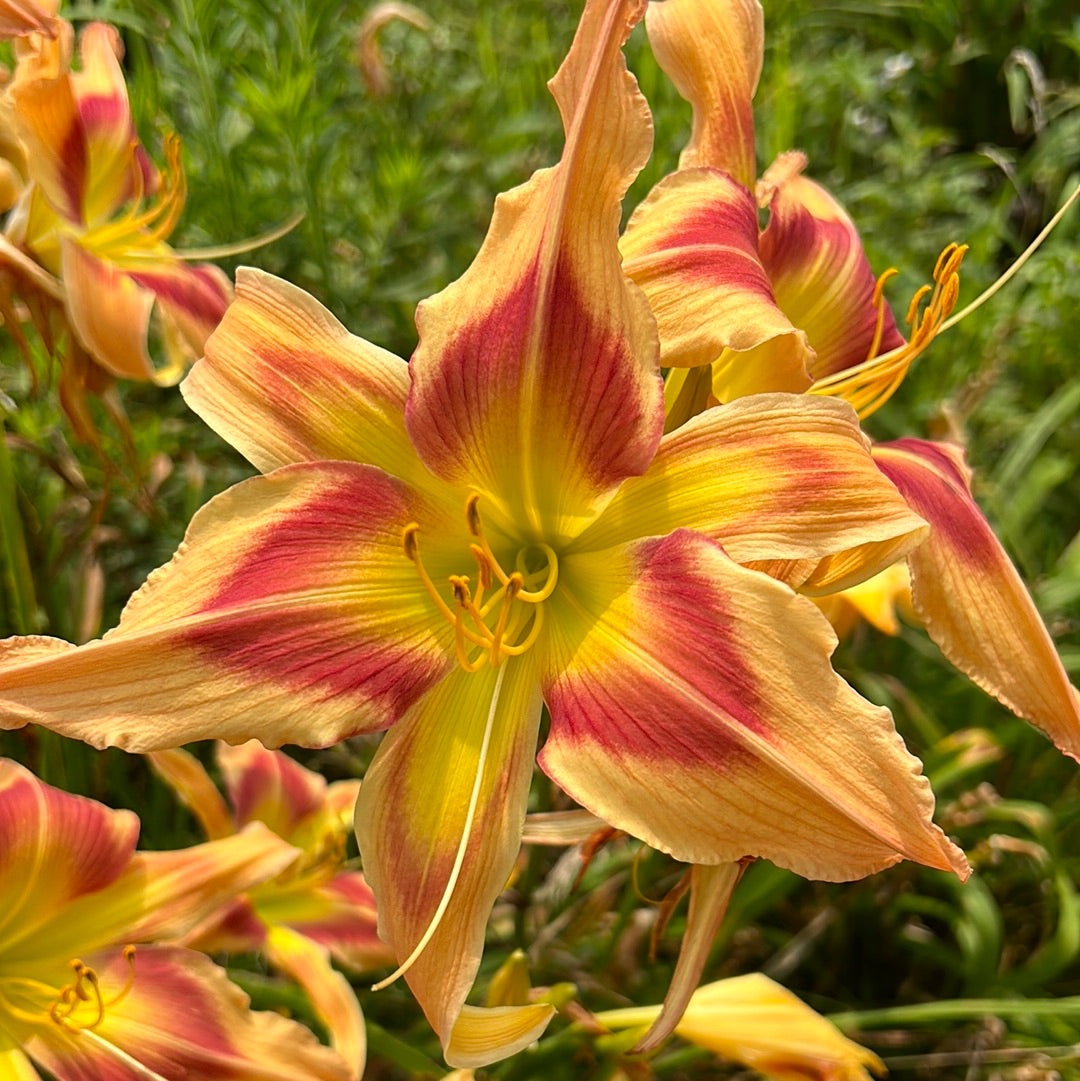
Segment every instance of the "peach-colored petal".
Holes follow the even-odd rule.
[[[662,397],[654,326],[644,298],[622,273],[617,245],[621,198],[650,152],[651,128],[647,107],[624,63],[620,47],[641,13],[637,0],[589,0],[568,57],[551,85],[563,118],[567,138],[561,162],[496,200],[493,221],[482,249],[463,277],[417,309],[420,344],[411,362],[412,383],[405,422],[420,456],[434,473],[453,483],[469,483],[491,496],[491,505],[508,518],[551,540],[571,534],[600,508],[623,477],[643,471],[662,432]]]
[[[214,736],[236,741],[257,737],[269,744],[288,742],[327,745],[353,733],[387,727],[447,669],[450,628],[435,608],[402,548],[402,530],[411,521],[425,521],[431,536],[468,535],[464,522],[446,524],[438,511],[396,481],[369,467],[338,463],[302,463],[237,484],[196,513],[179,553],[128,602],[118,628],[86,646],[42,654],[39,648],[22,660],[16,650],[0,671],[0,726],[11,727],[30,721],[97,744],[147,751]]]
[[[345,1061],[352,1081],[358,1081],[363,1073],[366,1060],[366,1035],[363,1017],[355,994],[347,980],[331,966],[328,953],[323,947],[291,929],[278,925],[270,929],[266,944],[267,956],[271,964],[286,972],[303,987],[330,1036],[332,1045]]]
[[[762,66],[764,32],[762,6],[755,0],[665,0],[651,3],[645,20],[649,39],[658,62],[693,109],[693,126],[690,140],[680,159],[680,166],[710,165],[724,170],[749,189],[757,176],[752,103]]]
[[[787,175],[775,186],[769,206],[769,222],[761,238],[761,257],[772,284],[778,306],[793,325],[804,331],[815,355],[808,366],[815,379],[843,370],[904,344],[890,309],[882,299],[880,308],[874,304],[876,281],[853,221],[835,199],[820,185],[800,174]]]
[[[142,381],[175,381],[180,372],[157,372],[147,352],[147,338],[154,295],[113,263],[99,258],[73,239],[65,238],[61,243],[61,275],[65,285],[67,314],[80,343],[97,363],[115,376]]]
[[[404,961],[425,936],[457,870],[457,878],[436,931],[405,976],[446,1049],[479,965],[488,917],[518,855],[540,715],[539,689],[533,660],[527,655],[506,660],[497,673],[487,666],[472,674],[459,669],[441,681],[388,733],[364,779],[357,807],[357,834],[366,875],[378,900],[379,934],[395,948],[399,961]]]
[[[757,208],[748,190],[715,169],[700,168],[673,173],[658,184],[631,217],[620,245],[626,272],[644,291],[659,327],[662,365],[693,366],[718,362],[713,381],[724,401],[746,394],[771,391],[803,392],[811,383],[807,369],[814,357],[804,334],[778,306],[759,253]]]
[[[913,439],[905,439],[874,447],[874,458],[912,506],[931,523],[930,539],[908,555],[915,611],[948,660],[1015,713],[1040,727],[1064,753],[1080,759],[1080,697],[1068,678],[1051,639],[1024,584],[972,496],[969,471],[959,447]]]
[[[224,971],[193,950],[157,946],[138,949],[133,959],[134,979],[120,1001],[111,1002],[127,985],[131,969],[118,949],[84,958],[98,974],[106,1011],[100,1023],[89,1028],[96,1011],[92,1002],[81,1003],[68,1025],[41,1025],[26,1045],[27,1053],[62,1081],[146,1081],[150,1075],[169,1081],[293,1081],[348,1081],[351,1075],[340,1055],[319,1043],[307,1029],[274,1013],[249,1011],[247,995],[227,980]]]
[[[140,822],[131,811],[112,810],[94,801],[66,793],[41,782],[27,770],[8,759],[0,759],[0,954],[6,959],[16,952],[17,944],[36,937],[41,927],[60,917],[77,898],[97,893],[121,877],[133,858]]]
[[[634,1053],[641,1053],[657,1047],[674,1031],[699,983],[712,946],[726,913],[731,896],[742,875],[745,865],[740,863],[728,863],[712,866],[695,865],[690,872],[690,902],[685,931],[674,973],[661,1010],[647,1032],[635,1046]]]
[[[906,752],[887,711],[862,700],[828,665],[836,636],[813,604],[766,577],[732,563],[715,544],[686,530],[661,539],[563,561],[567,587],[551,620],[552,640],[545,696],[551,715],[551,732],[540,756],[541,767],[576,800],[601,818],[686,862],[716,864],[760,855],[810,878],[839,880],[861,877],[906,858],[966,875],[964,856],[931,821],[934,798],[917,760]]]
[[[401,478],[414,480],[421,468],[404,430],[404,407],[409,384],[408,366],[401,359],[350,334],[321,304],[293,285],[256,270],[241,267],[236,276],[236,298],[181,388],[186,401],[200,416],[264,472],[297,461],[341,459],[373,464]]]
[[[24,36],[33,33],[40,33],[53,38],[57,32],[57,19],[55,14],[32,0],[0,0],[0,38],[5,39]]]
[[[232,816],[223,799],[199,760],[188,752],[180,749],[171,749],[147,753],[146,757],[154,770],[172,789],[178,798],[196,817],[206,836],[210,839],[218,839],[232,834],[237,830]]]
[[[664,438],[653,464],[643,476],[627,481],[594,525],[575,542],[574,550],[598,550],[642,536],[661,536],[683,526],[718,541],[736,562],[767,560],[808,561],[799,565],[803,581],[861,580],[899,558],[927,535],[925,523],[912,512],[892,484],[882,479],[853,413],[846,405],[822,410],[814,403],[826,401],[803,395],[764,395],[742,399],[704,412]]]

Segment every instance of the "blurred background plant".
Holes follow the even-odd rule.
[[[386,17],[374,32],[383,85],[373,94],[357,52],[367,7],[328,0],[105,0],[62,10],[69,19],[106,19],[121,28],[136,126],[157,160],[167,131],[180,134],[190,191],[175,246],[203,247],[261,234],[300,211],[304,221],[286,237],[240,259],[286,277],[314,293],[355,332],[406,357],[414,346],[413,305],[461,274],[486,230],[494,196],[554,159],[561,141],[556,111],[543,86],[563,56],[579,12],[574,2],[417,3],[422,18]],[[966,886],[905,865],[855,885],[810,884],[762,863],[747,871],[705,974],[708,980],[760,969],[862,1036],[899,1077],[1037,1079],[1080,1077],[1080,782],[1075,764],[952,670],[918,627],[904,624],[895,640],[862,625],[839,648],[836,665],[865,695],[890,707],[910,748],[925,760],[939,798],[939,819],[971,855],[978,873]],[[875,270],[900,268],[890,294],[901,308],[949,240],[972,245],[963,267],[961,305],[1004,271],[1080,178],[1080,15],[1051,0],[872,4],[867,0],[766,0],[766,64],[755,105],[760,161],[797,146],[858,222]],[[132,442],[101,413],[102,455],[74,443],[45,377],[36,393],[13,347],[5,342],[0,384],[7,436],[0,450],[3,633],[46,632],[81,641],[113,624],[126,597],[174,550],[195,507],[252,470],[187,412],[176,391],[131,383],[119,387]],[[875,436],[951,436],[966,442],[980,501],[1033,589],[1075,683],[1080,677],[1080,409],[1080,214],[1073,212],[1005,292],[934,344],[872,427]],[[675,959],[684,911],[649,945],[679,866],[615,837],[592,851],[529,846],[491,926],[488,976],[518,947],[526,950],[536,985],[573,981],[591,1010],[659,1002]],[[0,751],[29,764],[47,781],[140,811],[148,847],[191,843],[198,828],[136,757],[101,753],[29,730],[0,737]],[[672,1043],[644,1064],[572,1027],[555,1028],[539,1047],[486,1072],[496,1078],[723,1078],[739,1073],[701,1049]],[[401,984],[362,999],[370,1025],[370,1078],[440,1076],[437,1045]],[[674,167],[690,113],[658,70],[639,29],[627,52],[657,118],[656,151],[626,207]],[[239,976],[261,1004],[314,1020],[304,1000],[255,964]],[[362,773],[373,746],[364,741],[298,757],[333,780]],[[534,809],[560,809],[551,785],[537,778]]]

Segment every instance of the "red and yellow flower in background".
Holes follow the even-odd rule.
[[[662,364],[672,367],[665,387],[668,431],[712,405],[763,391],[802,391],[847,399],[864,418],[890,398],[912,362],[942,330],[957,300],[963,246],[951,245],[942,253],[929,284],[917,293],[906,316],[911,338],[902,337],[881,292],[891,271],[875,280],[853,222],[826,189],[804,176],[805,157],[796,151],[780,156],[757,183],[752,105],[763,56],[763,15],[758,0],[668,0],[650,4],[645,23],[657,60],[693,108],[692,133],[677,170],[659,183],[630,218],[622,244],[626,271],[645,293],[658,322]],[[1080,701],[1025,585],[971,495],[971,476],[960,447],[907,438],[872,448],[878,466],[931,528],[928,539],[907,554],[914,612],[952,664],[1014,712],[1037,725],[1066,753],[1080,758]],[[770,570],[809,594],[835,593],[834,587],[803,580],[800,566],[777,564]],[[758,209],[768,210],[768,224],[759,230]]]
[[[117,31],[102,22],[86,25],[79,37],[79,68],[72,69],[73,33],[70,24],[58,19],[56,34],[28,33],[15,41],[17,65],[0,102],[0,147],[11,174],[22,180],[22,190],[9,213],[0,242],[0,314],[13,338],[29,359],[30,348],[20,325],[29,318],[48,349],[62,358],[61,401],[80,437],[92,440],[93,426],[85,405],[86,393],[100,393],[116,377],[168,384],[176,382],[222,316],[230,298],[229,282],[216,266],[187,262],[166,243],[182,212],[186,191],[176,138],[166,139],[167,166],[163,174],[152,165],[135,132],[120,62],[121,46]],[[153,314],[165,362],[156,367],[147,350]]]
[[[345,1081],[350,1076],[340,1056],[301,1026],[274,1014],[248,1011],[246,995],[226,979],[225,973],[197,951],[157,943],[181,935],[235,894],[284,871],[298,852],[264,827],[252,826],[232,837],[176,852],[136,852],[138,817],[46,786],[18,764],[0,758],[0,1076],[18,1081],[38,1081],[37,1065],[59,1081],[159,1079],[163,1081],[281,1081],[301,1077],[325,1081]]]
[[[761,973],[754,973],[713,982],[695,991],[674,1034],[726,1059],[744,1064],[773,1081],[871,1081],[871,1074],[884,1075],[885,1067],[877,1055],[844,1036],[835,1026],[808,1006],[796,996]],[[610,1010],[595,1016],[595,1022],[607,1028],[633,1028],[651,1025],[661,1010],[659,1005]]]
[[[618,245],[621,199],[651,150],[651,118],[620,51],[643,6],[631,0],[589,0],[569,55],[551,85],[567,132],[561,161],[498,200],[486,240],[466,275],[418,308],[419,346],[409,364],[351,334],[303,291],[254,270],[239,274],[236,299],[181,389],[193,408],[265,473],[221,494],[196,514],[180,552],[131,599],[115,631],[78,649],[56,639],[13,639],[0,648],[0,726],[37,723],[96,744],[151,751],[206,737],[325,746],[354,734],[389,729],[360,789],[355,822],[365,874],[378,901],[379,928],[455,1066],[481,1066],[529,1044],[553,1014],[548,1003],[484,1007],[465,1004],[481,960],[487,919],[518,854],[544,704],[551,719],[539,766],[586,810],[719,880],[745,857],[765,857],[811,878],[856,879],[907,858],[965,875],[965,859],[932,822],[932,792],[885,711],[866,702],[830,669],[835,636],[813,604],[756,566],[799,565],[805,580],[838,588],[872,575],[925,538],[925,527],[875,465],[848,404],[799,394],[755,395],[703,413],[666,437],[656,324],[639,289],[623,275]]]
[[[211,839],[229,837],[253,822],[261,822],[304,854],[278,875],[229,900],[183,937],[182,944],[207,952],[259,952],[303,986],[331,1035],[332,1044],[347,1062],[354,1081],[363,1074],[366,1044],[363,1018],[351,985],[330,963],[330,958],[358,974],[394,964],[394,955],[377,936],[374,898],[362,875],[343,866],[359,785],[357,780],[330,784],[280,751],[270,751],[254,740],[237,747],[217,744],[217,757],[232,810],[226,804],[198,759],[183,750],[158,751],[148,756],[155,769],[181,797]]]

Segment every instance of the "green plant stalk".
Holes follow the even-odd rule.
[[[3,586],[5,594],[9,598],[11,630],[18,635],[30,634],[37,630],[35,616],[38,609],[21,517],[18,510],[17,492],[13,470],[5,438],[5,430],[0,425],[0,550],[3,560]]]
[[[830,1021],[838,1027],[850,1031],[888,1027],[900,1027],[976,1018],[987,1016],[1023,1018],[1041,1017],[1080,1018],[1080,995],[1057,999],[970,999],[948,1000],[860,1011],[851,1011],[826,1015]]]

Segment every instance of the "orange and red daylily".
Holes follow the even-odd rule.
[[[669,430],[713,403],[767,390],[803,391],[847,399],[864,418],[888,401],[913,361],[938,334],[956,303],[963,246],[949,245],[934,268],[932,284],[917,292],[907,314],[911,338],[903,339],[881,293],[890,271],[875,280],[853,223],[831,194],[801,173],[806,159],[796,152],[782,155],[756,184],[752,100],[761,66],[764,21],[758,0],[666,0],[650,4],[645,23],[658,61],[694,109],[693,129],[678,170],[660,182],[632,216],[622,243],[626,271],[645,291],[659,324],[662,363],[672,366],[666,388]],[[874,460],[931,528],[930,538],[907,555],[915,612],[948,660],[1010,709],[1039,726],[1064,752],[1080,758],[1080,702],[1031,597],[972,496],[969,470],[956,446],[911,439],[874,446]],[[809,581],[806,592],[832,593],[836,586]],[[790,566],[768,568],[798,586]],[[759,233],[758,207],[768,210],[768,225]]]
[[[380,929],[455,1066],[481,1065],[529,1044],[547,1024],[553,1008],[545,1003],[485,1008],[464,1003],[479,966],[487,918],[518,854],[543,705],[551,718],[539,765],[586,810],[686,862],[718,866],[759,855],[814,878],[858,878],[906,858],[965,874],[964,857],[931,822],[932,793],[884,710],[862,700],[829,666],[835,635],[812,603],[746,563],[790,561],[841,585],[870,575],[924,539],[925,528],[874,464],[847,404],[786,393],[749,397],[703,414],[665,438],[656,328],[641,291],[622,274],[618,244],[621,199],[651,150],[651,119],[620,50],[642,7],[631,0],[590,0],[567,59],[551,84],[567,133],[561,161],[497,200],[489,235],[466,275],[418,308],[419,346],[410,364],[350,334],[307,293],[255,270],[238,274],[236,299],[182,388],[190,405],[266,474],[234,486],[196,514],[180,552],[134,596],[111,634],[79,648],[52,639],[13,639],[1,648],[0,724],[38,723],[90,742],[150,750],[204,737],[327,745],[356,733],[389,729],[361,787],[355,821],[365,873],[378,902]]]
[[[238,747],[218,743],[217,758],[232,809],[228,807],[198,759],[184,750],[169,750],[150,753],[151,764],[187,804],[211,839],[229,837],[252,822],[261,822],[303,854],[283,872],[230,899],[182,938],[183,944],[207,952],[259,952],[303,986],[330,1033],[333,1046],[345,1060],[354,1081],[362,1075],[366,1054],[364,1022],[356,996],[347,980],[331,966],[330,958],[359,973],[394,964],[393,953],[377,936],[374,898],[361,873],[344,869],[347,836],[350,831],[360,782],[346,780],[330,784],[280,751],[270,751],[254,740]]]
[[[176,138],[166,140],[167,167],[163,175],[152,165],[135,132],[120,62],[121,44],[116,29],[100,22],[87,25],[79,36],[79,68],[71,69],[73,34],[70,24],[58,20],[59,31],[52,36],[34,32],[15,42],[17,66],[3,99],[4,152],[11,166],[25,179],[25,187],[5,223],[0,251],[0,313],[21,346],[14,296],[24,303],[49,349],[63,349],[62,400],[80,435],[89,434],[83,394],[102,390],[112,376],[168,384],[177,381],[188,362],[201,353],[206,338],[223,314],[230,296],[228,281],[217,267],[183,261],[166,243],[182,211],[186,191]],[[155,311],[166,363],[157,368],[148,353],[147,340]]]
[[[341,1058],[301,1026],[274,1014],[249,1012],[245,995],[226,979],[225,973],[197,951],[154,943],[183,933],[230,896],[280,872],[298,856],[296,850],[262,827],[252,826],[236,836],[176,852],[137,852],[138,817],[50,787],[15,763],[0,758],[0,1076],[17,1081],[39,1081],[38,1067],[59,1081],[179,1081],[194,1077],[210,1081],[289,1081],[299,1076],[325,1081],[346,1081],[349,1075]]]

